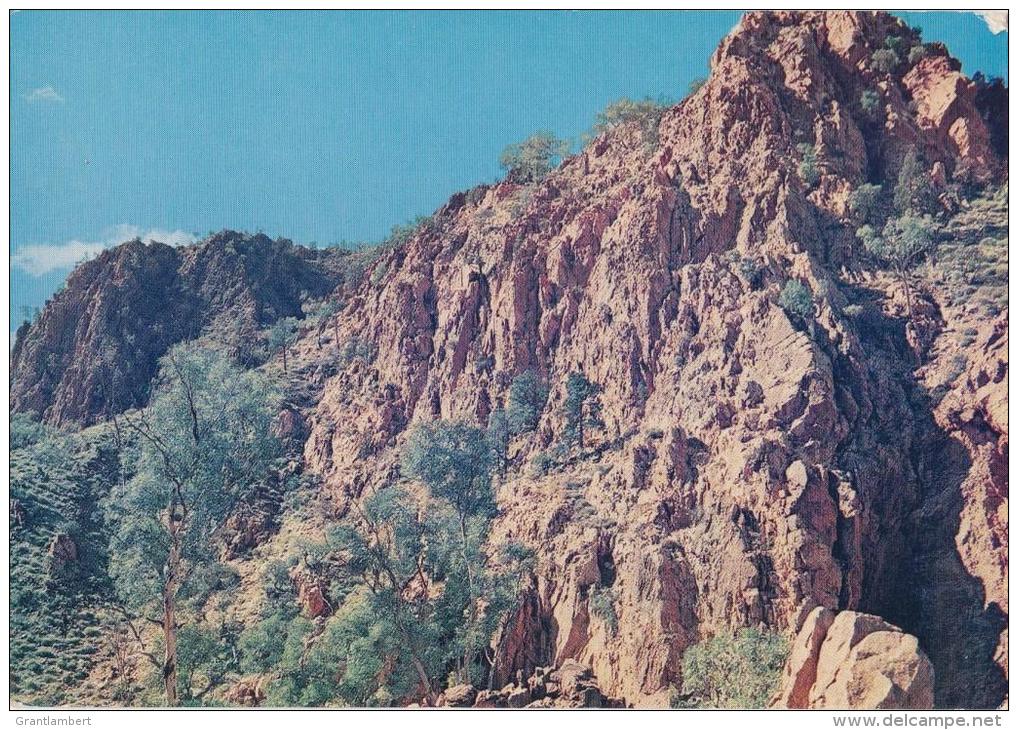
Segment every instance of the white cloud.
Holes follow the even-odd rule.
[[[33,90],[25,95],[25,99],[30,103],[42,102],[47,103],[64,103],[64,98],[51,86],[44,86]]]
[[[986,23],[990,31],[994,34],[1008,31],[1008,10],[977,10],[972,12],[981,17]]]
[[[72,269],[77,263],[95,256],[104,250],[137,238],[145,242],[157,241],[174,246],[187,245],[196,242],[194,236],[181,230],[169,231],[157,229],[143,230],[137,226],[119,225],[110,230],[99,241],[83,241],[76,239],[59,244],[31,244],[16,249],[11,256],[11,261],[14,266],[34,276],[39,276],[61,269]]]

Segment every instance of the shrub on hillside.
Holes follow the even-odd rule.
[[[550,172],[569,152],[570,146],[568,141],[557,138],[550,132],[539,132],[520,142],[507,146],[500,157],[500,164],[507,170],[510,181],[522,184],[537,182]]]
[[[15,413],[10,418],[10,437],[9,444],[12,451],[30,446],[42,441],[49,433],[49,429],[43,424],[37,420],[34,413]]]
[[[788,652],[788,642],[779,634],[752,628],[745,628],[733,635],[719,635],[699,643],[686,650],[682,662],[684,699],[677,704],[693,707],[735,709],[755,709],[764,708],[778,687],[782,668]]]
[[[891,48],[884,48],[874,51],[871,57],[871,62],[874,69],[881,73],[890,73],[899,65],[900,59],[897,53]]]
[[[754,289],[761,283],[765,267],[761,260],[748,257],[743,257],[739,263],[739,271],[750,287]]]
[[[807,143],[802,143],[796,146],[802,157],[798,167],[798,173],[800,177],[808,187],[814,187],[819,181],[819,172],[816,151],[814,145]]]
[[[630,124],[638,126],[641,131],[645,145],[649,147],[657,146],[658,138],[658,125],[663,114],[672,103],[664,99],[654,100],[648,97],[641,100],[633,100],[624,97],[609,105],[602,111],[598,113],[593,131],[594,137],[617,127]]]
[[[849,209],[859,222],[872,222],[878,219],[883,206],[883,190],[881,185],[862,183],[850,195],[848,201]]]
[[[510,386],[506,416],[509,430],[512,435],[516,436],[536,429],[548,397],[548,386],[533,371],[527,370],[514,378]]]
[[[933,188],[929,172],[923,164],[914,146],[906,154],[902,161],[894,191],[894,207],[898,213],[926,213],[933,212],[936,207],[936,194]]]
[[[590,613],[604,623],[610,636],[615,636],[618,632],[618,617],[615,605],[615,594],[610,588],[598,587],[592,591],[589,601]]]
[[[868,114],[872,114],[879,109],[881,102],[879,94],[875,91],[871,89],[867,89],[862,92],[860,98],[860,105],[864,113]]]
[[[702,87],[706,84],[707,80],[705,77],[698,77],[693,79],[690,83],[688,87],[688,95],[692,95],[699,91]]]
[[[785,284],[779,295],[778,304],[789,314],[801,320],[805,320],[812,316],[814,303],[812,293],[808,287],[797,280],[792,279]]]

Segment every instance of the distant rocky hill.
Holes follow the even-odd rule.
[[[12,383],[10,398],[14,411],[34,411],[49,423],[63,425],[90,424],[110,415],[144,403],[159,359],[173,343],[204,336],[217,337],[225,344],[255,340],[260,329],[283,317],[302,317],[302,301],[342,294],[335,289],[343,283],[344,262],[353,254],[340,249],[310,250],[285,241],[224,231],[192,246],[176,248],[159,243],[130,242],[107,251],[76,269],[34,322],[20,327],[11,355]]]
[[[58,424],[91,423],[144,402],[157,359],[172,342],[224,332],[241,322],[242,340],[281,316],[302,316],[302,299],[343,300],[326,327],[305,326],[289,356],[288,389],[302,394],[281,417],[301,472],[314,480],[314,511],[282,512],[279,527],[257,533],[258,553],[234,558],[244,595],[256,595],[257,565],[340,522],[356,520],[355,501],[399,477],[398,453],[412,425],[441,418],[483,425],[505,403],[514,377],[531,370],[551,390],[535,431],[512,438],[491,539],[520,541],[536,553],[535,573],[494,654],[495,687],[575,661],[590,668],[602,696],[631,705],[664,705],[681,680],[683,652],[707,636],[756,625],[793,636],[816,608],[874,614],[898,647],[922,647],[921,675],[908,696],[943,706],[998,707],[1007,693],[1007,311],[1006,150],[997,116],[1005,89],[969,81],[946,51],[885,13],[747,13],[714,53],[708,82],[652,124],[624,123],[608,128],[537,183],[505,181],[456,195],[411,235],[366,260],[366,272],[343,276],[344,255],[224,233],[186,250],[130,243],[78,268],[37,321],[20,332],[12,357],[11,406]],[[878,184],[887,206],[910,152],[932,187],[942,243],[938,258],[914,273],[910,292],[866,254],[852,192]],[[558,450],[569,373],[581,373],[600,388],[601,422],[578,453]],[[809,295],[798,309],[786,297],[790,281]],[[108,362],[122,384],[110,391]],[[278,353],[263,368],[280,372]]]

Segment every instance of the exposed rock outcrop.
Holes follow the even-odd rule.
[[[810,613],[796,638],[784,672],[781,692],[772,705],[776,707],[798,709],[929,709],[933,707],[934,674],[932,664],[919,647],[917,639],[877,617],[852,611],[836,612],[819,606]]]
[[[460,418],[483,423],[491,409],[504,402],[512,376],[530,368],[551,383],[551,396],[536,434],[512,443],[513,470],[499,492],[500,513],[492,539],[523,541],[538,553],[536,586],[513,622],[497,663],[499,681],[571,658],[591,666],[607,693],[641,704],[664,704],[669,687],[681,682],[681,653],[699,638],[749,623],[792,632],[815,606],[873,611],[920,633],[919,596],[947,587],[933,578],[920,584],[909,568],[917,547],[909,519],[924,503],[927,473],[915,457],[943,433],[914,378],[917,355],[906,335],[904,305],[890,281],[859,287],[861,252],[845,210],[848,192],[865,181],[892,185],[907,151],[917,146],[947,183],[996,176],[1000,169],[969,87],[941,48],[929,47],[921,70],[908,61],[887,72],[876,69],[871,58],[891,34],[915,45],[915,33],[888,15],[864,13],[750,13],[717,49],[706,85],[662,117],[653,153],[632,125],[609,130],[537,185],[525,188],[507,181],[451,202],[403,246],[385,255],[338,319],[342,338],[377,343],[373,356],[352,362],[324,383],[324,396],[309,415],[305,458],[338,507],[389,478],[404,431],[419,419]],[[600,385],[605,427],[584,450],[535,475],[526,464],[563,432],[564,381],[575,369]],[[819,293],[812,323],[805,327],[776,306],[777,293],[790,277]],[[935,338],[942,324],[932,293],[920,293],[916,309],[930,314],[923,336]],[[797,171],[802,143],[817,150],[818,181],[811,185]],[[589,605],[594,591],[609,596],[615,622],[597,615]],[[845,315],[845,307],[862,299],[871,314],[863,323]],[[879,94],[876,114],[859,106],[865,91]],[[371,454],[380,468],[366,474],[363,455]],[[311,343],[303,342],[302,357],[315,358]],[[922,89],[928,106],[909,104]],[[937,681],[953,681],[948,663]]]
[[[62,573],[69,564],[74,563],[78,561],[78,548],[71,536],[65,533],[59,533],[54,535],[49,545],[48,552],[51,572],[58,575]]]
[[[160,357],[175,343],[206,335],[245,360],[246,351],[257,348],[257,330],[284,316],[302,316],[302,298],[327,296],[343,281],[341,261],[351,254],[337,249],[315,251],[260,235],[252,236],[225,231],[195,245],[178,248],[159,243],[131,242],[105,252],[74,269],[65,287],[52,298],[35,322],[20,328],[11,354],[11,408],[16,411],[32,411],[53,425],[86,425],[144,403]]]
[[[621,701],[607,697],[602,693],[590,668],[573,661],[566,661],[559,668],[539,667],[524,681],[521,671],[516,683],[507,684],[500,690],[478,690],[471,685],[463,684],[452,687],[441,693],[436,703],[439,707],[519,708],[608,708],[625,706]]]
[[[233,704],[250,707],[261,706],[265,701],[266,697],[264,689],[264,678],[257,677],[243,679],[233,685],[227,692],[225,696],[226,700]]]

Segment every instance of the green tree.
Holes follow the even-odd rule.
[[[905,290],[909,320],[911,323],[913,316],[911,274],[913,267],[933,251],[937,243],[937,225],[929,215],[921,216],[911,212],[898,217],[890,218],[879,233],[870,225],[863,226],[856,232],[867,251],[877,258],[880,262],[890,268]]]
[[[860,106],[865,114],[870,115],[877,111],[880,107],[881,103],[880,95],[875,91],[871,89],[865,89],[860,96]]]
[[[884,210],[884,200],[883,189],[881,185],[862,183],[849,195],[848,206],[850,211],[860,223],[872,223],[883,218],[886,214]]]
[[[874,69],[881,73],[891,73],[900,64],[900,58],[894,49],[890,48],[882,48],[873,52],[871,56],[871,61]]]
[[[295,599],[288,562],[272,563],[264,570],[265,618],[248,628],[239,639],[243,671],[274,674],[266,692],[268,704],[318,706],[328,704],[363,706],[402,704],[420,699],[433,704],[445,679],[453,673],[460,681],[491,682],[491,668],[499,648],[492,639],[518,604],[524,577],[532,569],[532,556],[516,544],[486,549],[492,503],[490,492],[490,448],[484,431],[464,424],[441,422],[415,428],[403,452],[404,470],[427,487],[430,495],[395,484],[382,487],[353,504],[353,519],[331,531],[305,567],[315,572],[315,563],[338,568],[327,573],[328,593],[334,597],[335,612],[318,629],[293,611]]]
[[[504,477],[508,466],[508,451],[510,436],[510,430],[507,416],[505,410],[500,407],[493,410],[489,415],[487,433],[488,442],[491,449],[493,463],[499,474]]]
[[[808,143],[801,143],[796,147],[802,156],[801,160],[798,166],[798,172],[801,179],[805,182],[808,187],[812,188],[819,182],[820,176],[816,151],[815,146]]]
[[[461,550],[470,596],[477,597],[471,557],[477,546],[471,542],[467,521],[472,517],[490,514],[495,505],[491,489],[491,455],[484,431],[465,423],[440,421],[432,424],[421,424],[412,431],[402,456],[402,466],[405,473],[412,478],[418,479],[428,487],[432,495],[448,502],[456,514],[461,542]]]
[[[268,341],[270,349],[282,352],[283,357],[284,373],[288,372],[288,351],[297,338],[299,329],[300,321],[293,317],[286,317],[278,320],[269,328]]]
[[[494,505],[491,490],[491,457],[484,431],[463,422],[438,421],[419,425],[411,431],[401,462],[404,473],[411,478],[419,480],[427,486],[433,495],[450,502],[462,524],[469,516],[490,512]]]
[[[244,672],[265,673],[275,669],[282,659],[285,640],[294,616],[288,617],[280,612],[276,612],[248,627],[241,633],[238,643],[241,656],[240,667]]]
[[[342,303],[334,299],[330,299],[323,302],[314,313],[317,349],[321,349],[322,345],[322,336],[330,321],[333,322],[335,330],[335,340],[338,346],[339,339],[337,314],[342,310]]]
[[[752,628],[744,628],[734,635],[722,634],[687,648],[682,660],[683,680],[682,687],[689,706],[708,708],[743,709],[763,709],[779,686],[781,670],[788,653],[788,642],[781,635]]]
[[[365,595],[357,594],[344,603],[337,615],[328,622],[322,634],[312,642],[304,657],[300,670],[301,691],[296,703],[305,706],[319,706],[337,700],[342,704],[358,707],[381,705],[388,706],[403,698],[419,695],[418,684],[420,680],[411,669],[412,655],[401,643],[402,637],[390,620],[379,620],[379,611],[386,608],[384,602],[373,602]],[[420,636],[414,636],[413,641],[420,641]]]
[[[397,487],[386,487],[371,495],[358,507],[359,525],[339,527],[330,538],[345,557],[348,574],[366,588],[370,612],[381,627],[381,634],[390,636],[397,642],[381,648],[381,656],[388,656],[396,671],[413,672],[424,694],[433,705],[436,694],[436,679],[441,667],[441,642],[426,570],[431,559],[427,552],[429,545],[429,526],[424,520],[422,506],[407,492]],[[371,628],[363,633],[372,634]]]
[[[909,213],[927,213],[932,211],[936,198],[929,174],[922,164],[915,148],[910,148],[903,159],[894,191],[894,206],[897,213],[901,215]]]
[[[105,505],[106,518],[114,528],[110,543],[110,573],[125,609],[162,628],[163,658],[159,663],[168,705],[178,705],[178,629],[185,619],[181,603],[198,603],[209,594],[196,588],[209,576],[208,567],[216,563],[214,540],[227,515],[267,477],[280,450],[270,431],[279,399],[276,389],[258,372],[241,370],[222,354],[187,344],[175,346],[161,361],[149,405],[136,416],[124,420],[139,445],[135,477],[113,489]]]
[[[786,282],[779,295],[778,303],[786,312],[806,322],[812,316],[814,303],[813,296],[809,288],[797,280],[791,279]]]
[[[582,451],[585,441],[585,434],[588,428],[603,428],[601,416],[600,387],[586,378],[581,372],[571,372],[567,377],[565,402],[563,408],[566,423],[564,436],[567,444],[578,446]]]
[[[519,608],[527,580],[532,574],[536,559],[532,550],[517,542],[508,542],[497,547],[497,555],[494,560],[485,555],[485,569],[479,573],[483,582],[481,593],[483,609],[470,638],[478,651],[484,651],[487,665],[487,687],[493,689],[495,658],[503,653],[504,643],[509,637],[509,632],[504,630],[506,619],[514,615]],[[493,644],[492,639],[497,636],[497,642]]]
[[[884,40],[884,47],[891,50],[899,54],[905,43],[905,39],[901,36],[895,35],[887,35]]]
[[[179,629],[177,646],[178,660],[178,691],[182,702],[186,704],[201,704],[210,692],[224,683],[229,675],[239,669],[237,641],[240,629],[234,624],[223,622],[216,628],[194,625],[183,626]],[[199,677],[203,678],[204,686],[196,690],[195,683]]]
[[[510,433],[516,436],[536,429],[548,398],[548,386],[532,370],[528,370],[515,376],[510,386],[506,414]]]
[[[549,132],[544,131],[534,134],[523,141],[507,146],[500,157],[500,163],[508,172],[508,177],[511,181],[522,184],[537,182],[550,172],[570,151],[570,144],[565,140],[559,139]]]
[[[345,668],[336,691],[363,704],[369,696],[376,704],[385,704],[395,699],[424,696],[432,703],[441,683],[451,673],[460,681],[482,683],[486,672],[489,686],[492,680],[491,672],[499,647],[491,642],[508,615],[518,606],[524,580],[533,568],[533,554],[514,542],[488,552],[482,550],[490,522],[485,513],[470,518],[470,553],[462,553],[457,515],[446,500],[432,499],[425,504],[398,486],[388,486],[369,496],[359,508],[358,525],[338,528],[330,539],[340,548],[347,570],[358,584],[336,615],[336,632],[350,636],[341,643],[336,664]],[[374,662],[390,668],[387,676],[381,676]]]
[[[597,115],[593,131],[594,136],[599,135],[617,127],[632,124],[639,128],[646,147],[656,146],[658,139],[658,128],[662,115],[673,103],[669,100],[663,99],[655,100],[648,97],[641,100],[634,100],[624,97],[609,105]]]
[[[262,582],[267,611],[266,616],[281,615],[287,618],[292,618],[298,611],[298,600],[297,593],[290,575],[290,567],[296,560],[292,558],[290,563],[279,560],[274,560],[267,563],[263,571]]]

